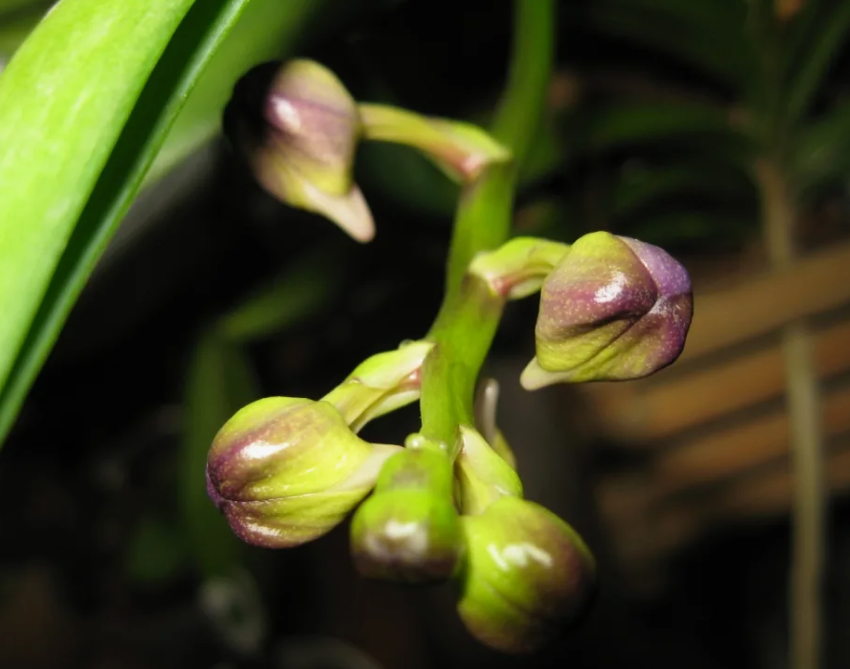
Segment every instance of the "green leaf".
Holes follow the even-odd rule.
[[[0,18],[5,23],[8,18],[21,13],[30,11],[34,8],[39,8],[42,14],[52,3],[46,0],[0,0]]]
[[[689,211],[677,211],[631,223],[626,230],[619,230],[644,241],[664,247],[673,248],[680,245],[699,243],[729,245],[741,243],[756,236],[759,230],[757,219],[732,218],[711,212]]]
[[[152,516],[145,516],[139,520],[132,534],[125,559],[125,569],[129,577],[146,585],[171,580],[186,567],[188,554],[185,536],[176,527],[162,519]]]
[[[746,8],[744,3],[737,0],[594,0],[582,5],[580,12],[587,23],[598,30],[629,41],[666,52],[740,90],[746,90],[755,79],[757,62],[751,45],[745,36],[744,26]]]
[[[357,170],[358,182],[368,195],[369,190],[380,191],[381,195],[399,206],[437,216],[452,216],[461,189],[423,155],[404,146],[388,143],[369,142],[358,148]]]
[[[540,180],[552,175],[567,162],[567,146],[562,128],[559,119],[545,118],[540,124],[530,145],[519,175],[520,186]]]
[[[0,441],[7,434],[25,396],[96,261],[129,206],[168,131],[208,62],[250,0],[205,0],[193,6],[192,0],[124,0],[118,4],[95,0],[63,0],[26,41],[0,79],[0,207],[0,302],[5,310],[0,329]],[[224,100],[232,82],[226,78],[206,83],[194,109],[205,108],[214,93]],[[240,67],[258,54],[235,56],[236,44],[230,54]],[[307,0],[277,4],[298,4],[302,16]],[[269,7],[272,0],[257,0],[252,5]],[[211,106],[208,119],[216,118],[220,110]],[[171,164],[182,153],[173,149]],[[282,24],[269,22],[272,32]],[[199,135],[183,146],[200,142]],[[185,125],[195,129],[197,118]]]
[[[823,2],[816,0],[810,0],[809,14],[803,17],[811,23],[805,33],[807,39],[803,38],[791,51],[797,55],[795,60],[786,59],[787,77],[787,90],[785,104],[785,114],[789,125],[800,119],[809,109],[814,98],[828,73],[830,65],[846,43],[850,29],[850,2]]]
[[[580,213],[580,203],[576,203],[574,199],[563,194],[557,198],[551,197],[535,201],[522,207],[517,211],[513,233],[517,236],[543,237],[549,240],[570,243],[583,234],[584,230],[582,217]]]
[[[819,34],[823,27],[824,10],[832,4],[832,0],[806,0],[801,6],[794,16],[781,28],[782,43],[783,47],[780,59],[781,71],[785,76],[804,60],[813,43],[818,39]]]
[[[731,126],[725,111],[704,106],[668,103],[622,103],[590,111],[584,118],[577,119],[570,129],[573,134],[572,143],[578,148],[594,151],[610,150],[667,140],[710,139],[715,149],[725,145],[729,149],[745,153],[748,141]]]
[[[0,72],[2,72],[5,62],[18,48],[42,18],[44,11],[40,8],[30,9],[28,8],[7,17],[0,16]]]
[[[709,166],[681,164],[673,167],[667,166],[659,168],[631,168],[620,176],[607,199],[612,216],[620,217],[629,216],[639,209],[650,205],[663,198],[695,194],[735,195],[752,193],[752,185],[743,173],[718,166],[713,168]]]
[[[190,541],[190,549],[201,573],[205,576],[232,574],[240,560],[241,543],[233,533],[224,517],[215,507],[207,495],[204,477],[207,455],[212,442],[219,429],[236,411],[259,397],[258,387],[250,364],[243,350],[238,346],[227,342],[214,333],[207,333],[199,341],[188,371],[184,402],[184,441],[181,454],[180,475],[178,487],[182,514]]]
[[[141,0],[107,4],[99,0],[68,0],[57,5],[24,43],[0,78],[0,226],[0,303],[5,311],[0,327],[0,383],[4,384],[0,417],[0,435],[6,432],[22,395],[53,337],[47,334],[32,353],[24,350],[21,362],[13,371],[12,366],[20,349],[34,345],[24,339],[46,292],[49,300],[48,285],[78,220],[93,206],[89,199],[140,93],[171,37],[191,7],[192,0],[152,3]],[[44,320],[62,320],[45,305]],[[118,183],[101,200],[115,200]],[[68,282],[53,291],[67,294]],[[111,207],[103,201],[100,213],[106,214]],[[45,322],[44,333],[58,329]],[[133,136],[126,142],[139,145],[139,137]],[[156,119],[158,108],[147,112]]]
[[[342,261],[338,253],[322,250],[314,253],[304,254],[296,264],[220,320],[216,329],[226,340],[235,343],[246,343],[263,338],[292,326],[312,316],[322,308],[342,284]]]
[[[822,188],[833,184],[840,180],[850,177],[850,114],[850,104],[844,104],[822,117],[813,121],[798,132],[792,155],[791,169],[795,176],[795,182],[803,196],[815,194]]]

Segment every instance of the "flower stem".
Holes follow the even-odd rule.
[[[503,298],[494,296],[481,279],[467,275],[467,267],[477,252],[495,249],[509,237],[518,171],[527,154],[543,113],[554,53],[555,0],[515,0],[514,44],[508,84],[492,128],[493,136],[512,152],[513,161],[490,166],[462,194],[456,217],[447,266],[447,284],[443,304],[427,338],[435,344],[423,367],[421,404],[423,436],[451,444],[457,439],[457,429],[460,424],[474,424],[473,406],[475,382],[496,332],[504,303]]]

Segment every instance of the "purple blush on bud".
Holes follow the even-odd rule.
[[[537,356],[523,373],[522,384],[528,389],[535,389],[552,383],[634,379],[650,375],[675,361],[681,353],[692,318],[693,302],[690,278],[684,267],[663,249],[634,239],[598,232],[580,238],[544,282],[536,331]]]
[[[226,518],[235,534],[248,543],[269,548],[281,548],[303,544],[327,532],[339,523],[371,490],[384,460],[400,447],[369,444],[356,436],[332,404],[300,398],[272,397],[253,402],[236,413],[221,429],[214,439],[207,457],[206,482],[209,497]]]

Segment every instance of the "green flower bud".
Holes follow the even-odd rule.
[[[488,134],[474,125],[443,119],[426,117],[404,110],[380,104],[360,104],[359,109],[365,139],[383,141],[407,145],[420,150],[451,178],[459,183],[469,183],[475,180],[488,165],[508,162],[511,158],[510,151],[498,143]]]
[[[408,448],[387,460],[381,472],[374,492],[358,509],[354,516],[351,531],[352,554],[356,568],[364,577],[410,583],[432,583],[446,580],[454,574],[463,549],[460,521],[452,500],[452,465],[446,454],[434,448]]]
[[[299,545],[317,538],[335,527],[372,489],[384,461],[401,447],[369,444],[356,436],[332,405],[299,398],[273,397],[260,400],[241,409],[223,426],[213,441],[208,457],[206,472],[208,493],[215,504],[225,515],[234,532],[247,543],[270,548],[281,548]]]
[[[356,367],[346,380],[325,396],[323,400],[335,406],[356,433],[371,420],[417,400],[420,394],[420,372],[426,356],[433,347],[433,342],[416,341],[402,344],[399,349],[374,355]]]
[[[493,294],[510,299],[520,299],[538,291],[546,278],[570,250],[568,245],[543,239],[528,237],[515,237],[496,250],[480,253],[474,258],[469,267],[469,273],[480,277],[489,285]]]
[[[456,478],[458,497],[464,514],[476,514],[481,513],[497,500],[505,496],[521,497],[523,493],[521,480],[511,465],[490,446],[480,433],[467,426],[460,426],[461,448],[455,463]]]
[[[683,349],[693,310],[692,288],[688,273],[675,259],[658,247],[629,238],[616,236],[606,232],[595,232],[578,239],[543,284],[536,330],[536,356],[522,374],[521,383],[528,390],[559,382],[575,382],[635,379],[651,374],[674,362]]]
[[[374,224],[371,213],[359,189],[353,182],[353,161],[361,127],[356,103],[339,79],[324,66],[309,60],[293,60],[282,64],[261,102],[261,118],[255,118],[256,111],[235,98],[228,109],[226,128],[237,147],[243,151],[258,181],[266,191],[287,204],[326,216],[358,241],[369,241],[374,235]]]
[[[467,546],[466,563],[460,579],[461,591],[458,606],[459,614],[470,633],[483,643],[503,652],[521,653],[533,651],[556,638],[576,622],[587,609],[595,591],[595,561],[582,540],[569,525],[540,505],[514,497],[503,497],[492,504],[482,514],[462,517]]]

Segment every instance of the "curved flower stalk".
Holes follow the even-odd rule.
[[[386,459],[401,449],[397,446],[369,444],[357,437],[332,405],[301,398],[271,397],[252,403],[235,414],[219,431],[209,452],[206,473],[208,493],[215,504],[224,514],[234,532],[247,543],[270,548],[283,548],[299,545],[315,539],[331,530],[370,492]]]
[[[384,464],[373,494],[356,510],[351,527],[351,547],[355,566],[362,575],[370,578],[419,584],[444,581],[454,574],[463,552],[463,542],[459,517],[453,502],[452,462],[444,449],[412,435],[408,440],[404,451],[393,456]]]
[[[421,368],[427,355],[433,347],[433,343],[425,341],[404,342],[397,350],[380,353],[372,356],[356,367],[343,382],[323,397],[322,400],[334,405],[356,433],[371,420],[414,402],[419,398]]]
[[[503,652],[530,652],[553,640],[576,623],[588,608],[595,591],[596,569],[593,557],[580,537],[572,528],[542,506],[517,497],[505,496],[495,501],[480,514],[462,517],[467,549],[466,562],[460,581],[459,614],[470,633],[483,643]]]
[[[420,150],[433,161],[450,179],[460,183],[470,183],[477,179],[488,165],[509,162],[511,153],[483,130],[471,124],[438,118],[427,117],[405,110],[385,105],[360,103],[359,108],[365,139],[403,144]]]
[[[519,299],[533,294],[540,290],[546,278],[566,255],[570,249],[569,245],[544,239],[529,237],[514,237],[494,251],[479,253],[470,264],[468,272],[483,279],[489,286],[494,295],[509,299]]]
[[[354,158],[358,143],[363,139],[403,144],[421,151],[438,165],[448,176],[462,183],[471,183],[487,165],[509,161],[511,153],[478,127],[466,123],[424,116],[385,105],[357,103],[345,87],[331,71],[314,60],[296,59],[282,64],[260,101],[243,99],[238,89],[226,112],[226,129],[237,148],[243,153],[258,181],[267,192],[289,205],[324,215],[359,242],[368,242],[374,237],[375,227],[371,212],[353,177]],[[252,108],[258,101],[261,111]]]

